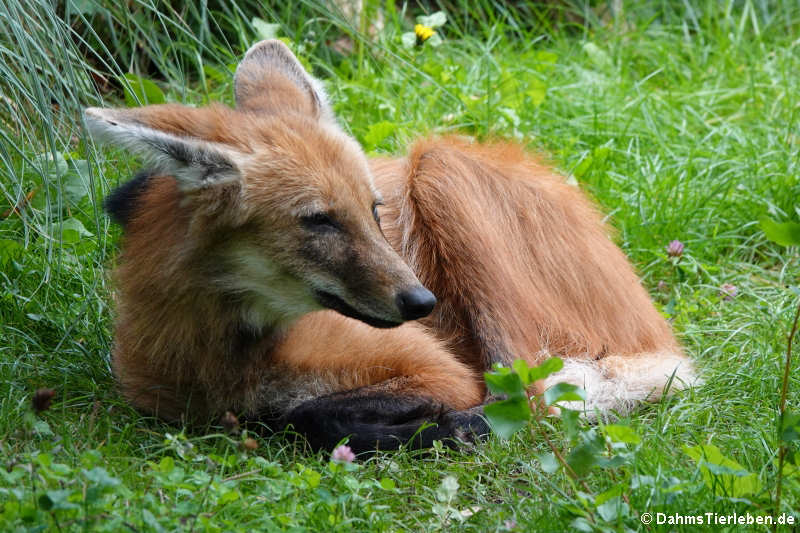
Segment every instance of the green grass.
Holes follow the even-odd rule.
[[[764,215],[783,220],[800,220],[800,10],[793,1],[626,2],[626,11],[613,15],[601,1],[566,11],[519,2],[514,9],[491,1],[443,3],[449,14],[442,46],[405,50],[399,42],[419,11],[374,7],[384,11],[385,28],[366,40],[345,19],[304,1],[271,7],[255,1],[186,3],[139,0],[127,3],[72,1],[53,9],[50,2],[9,0],[0,6],[0,459],[0,530],[399,530],[456,529],[503,532],[513,519],[522,531],[569,530],[572,521],[588,508],[597,530],[642,529],[639,512],[772,514],[778,444],[776,418],[786,337],[798,298],[798,250],[768,243],[757,222]],[[99,209],[103,195],[136,172],[137,162],[122,152],[100,151],[86,138],[79,110],[88,105],[126,105],[121,75],[130,72],[156,83],[167,100],[201,105],[211,100],[232,101],[231,68],[258,36],[252,17],[275,23],[328,89],[343,125],[373,153],[402,153],[407,143],[421,134],[459,132],[479,138],[515,138],[543,154],[595,198],[619,232],[617,238],[704,375],[705,385],[619,420],[641,435],[641,445],[628,445],[623,467],[592,469],[584,479],[593,495],[620,486],[632,511],[615,514],[581,502],[585,489],[560,472],[546,473],[536,455],[548,450],[540,429],[505,441],[495,436],[475,450],[383,453],[345,469],[283,437],[260,439],[254,452],[217,428],[184,436],[180,429],[139,415],[118,396],[110,370],[112,299],[106,273],[113,265],[119,232]],[[684,448],[711,443],[757,478],[757,490],[737,495],[723,494],[724,469],[708,479]],[[36,416],[30,407],[34,391],[42,386],[57,390],[52,408]],[[792,475],[784,480],[783,512],[797,511],[800,485]],[[561,449],[570,450],[569,437],[556,420],[546,434]],[[342,55],[327,44],[349,34],[355,41],[354,54]],[[674,238],[687,244],[679,263],[666,257],[665,245]],[[791,375],[789,407],[798,410],[800,381]],[[724,282],[739,288],[732,301],[719,296]],[[698,530],[690,526],[651,526],[652,531]]]

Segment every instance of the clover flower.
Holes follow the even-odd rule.
[[[684,249],[684,245],[681,241],[677,240],[672,240],[666,247],[667,254],[671,257],[675,257],[678,258],[682,256]]]
[[[341,445],[334,449],[331,455],[331,459],[336,462],[343,463],[352,463],[355,459],[355,455],[350,447],[346,445]]]
[[[736,297],[738,292],[738,288],[733,284],[725,283],[720,288],[720,296],[725,300],[731,300]]]

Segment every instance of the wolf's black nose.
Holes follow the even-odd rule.
[[[396,303],[404,320],[413,320],[424,317],[430,314],[436,303],[436,297],[427,289],[421,285],[406,290],[400,291],[396,297]]]

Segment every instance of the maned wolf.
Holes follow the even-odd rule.
[[[235,74],[236,109],[219,104],[200,109],[171,104],[129,109],[86,109],[85,120],[93,134],[146,157],[150,170],[117,189],[107,200],[107,210],[124,228],[123,252],[115,275],[116,323],[113,368],[125,397],[139,409],[169,420],[216,420],[226,409],[277,428],[290,425],[316,448],[332,447],[347,436],[353,450],[387,449],[406,443],[429,447],[434,439],[463,438],[488,432],[480,407],[487,394],[481,374],[497,361],[508,365],[517,357],[535,364],[554,354],[566,360],[563,370],[537,386],[540,390],[562,380],[587,389],[586,411],[628,410],[637,401],[658,399],[671,378],[676,389],[694,381],[694,370],[621,251],[613,244],[597,210],[580,192],[512,144],[479,145],[456,138],[419,140],[403,158],[367,160],[358,144],[339,128],[320,83],[308,75],[286,46],[274,40],[258,43],[248,51]]]

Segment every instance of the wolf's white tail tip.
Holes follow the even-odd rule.
[[[616,412],[620,414],[625,414],[631,411],[641,402],[654,402],[660,400],[664,395],[698,385],[702,383],[689,359],[681,354],[673,352],[654,352],[628,356],[608,356],[599,360],[587,360],[565,359],[563,369],[545,380],[545,389],[562,382],[577,385],[586,391],[586,403],[573,402],[564,406],[582,412],[589,418],[595,418],[600,413]]]

